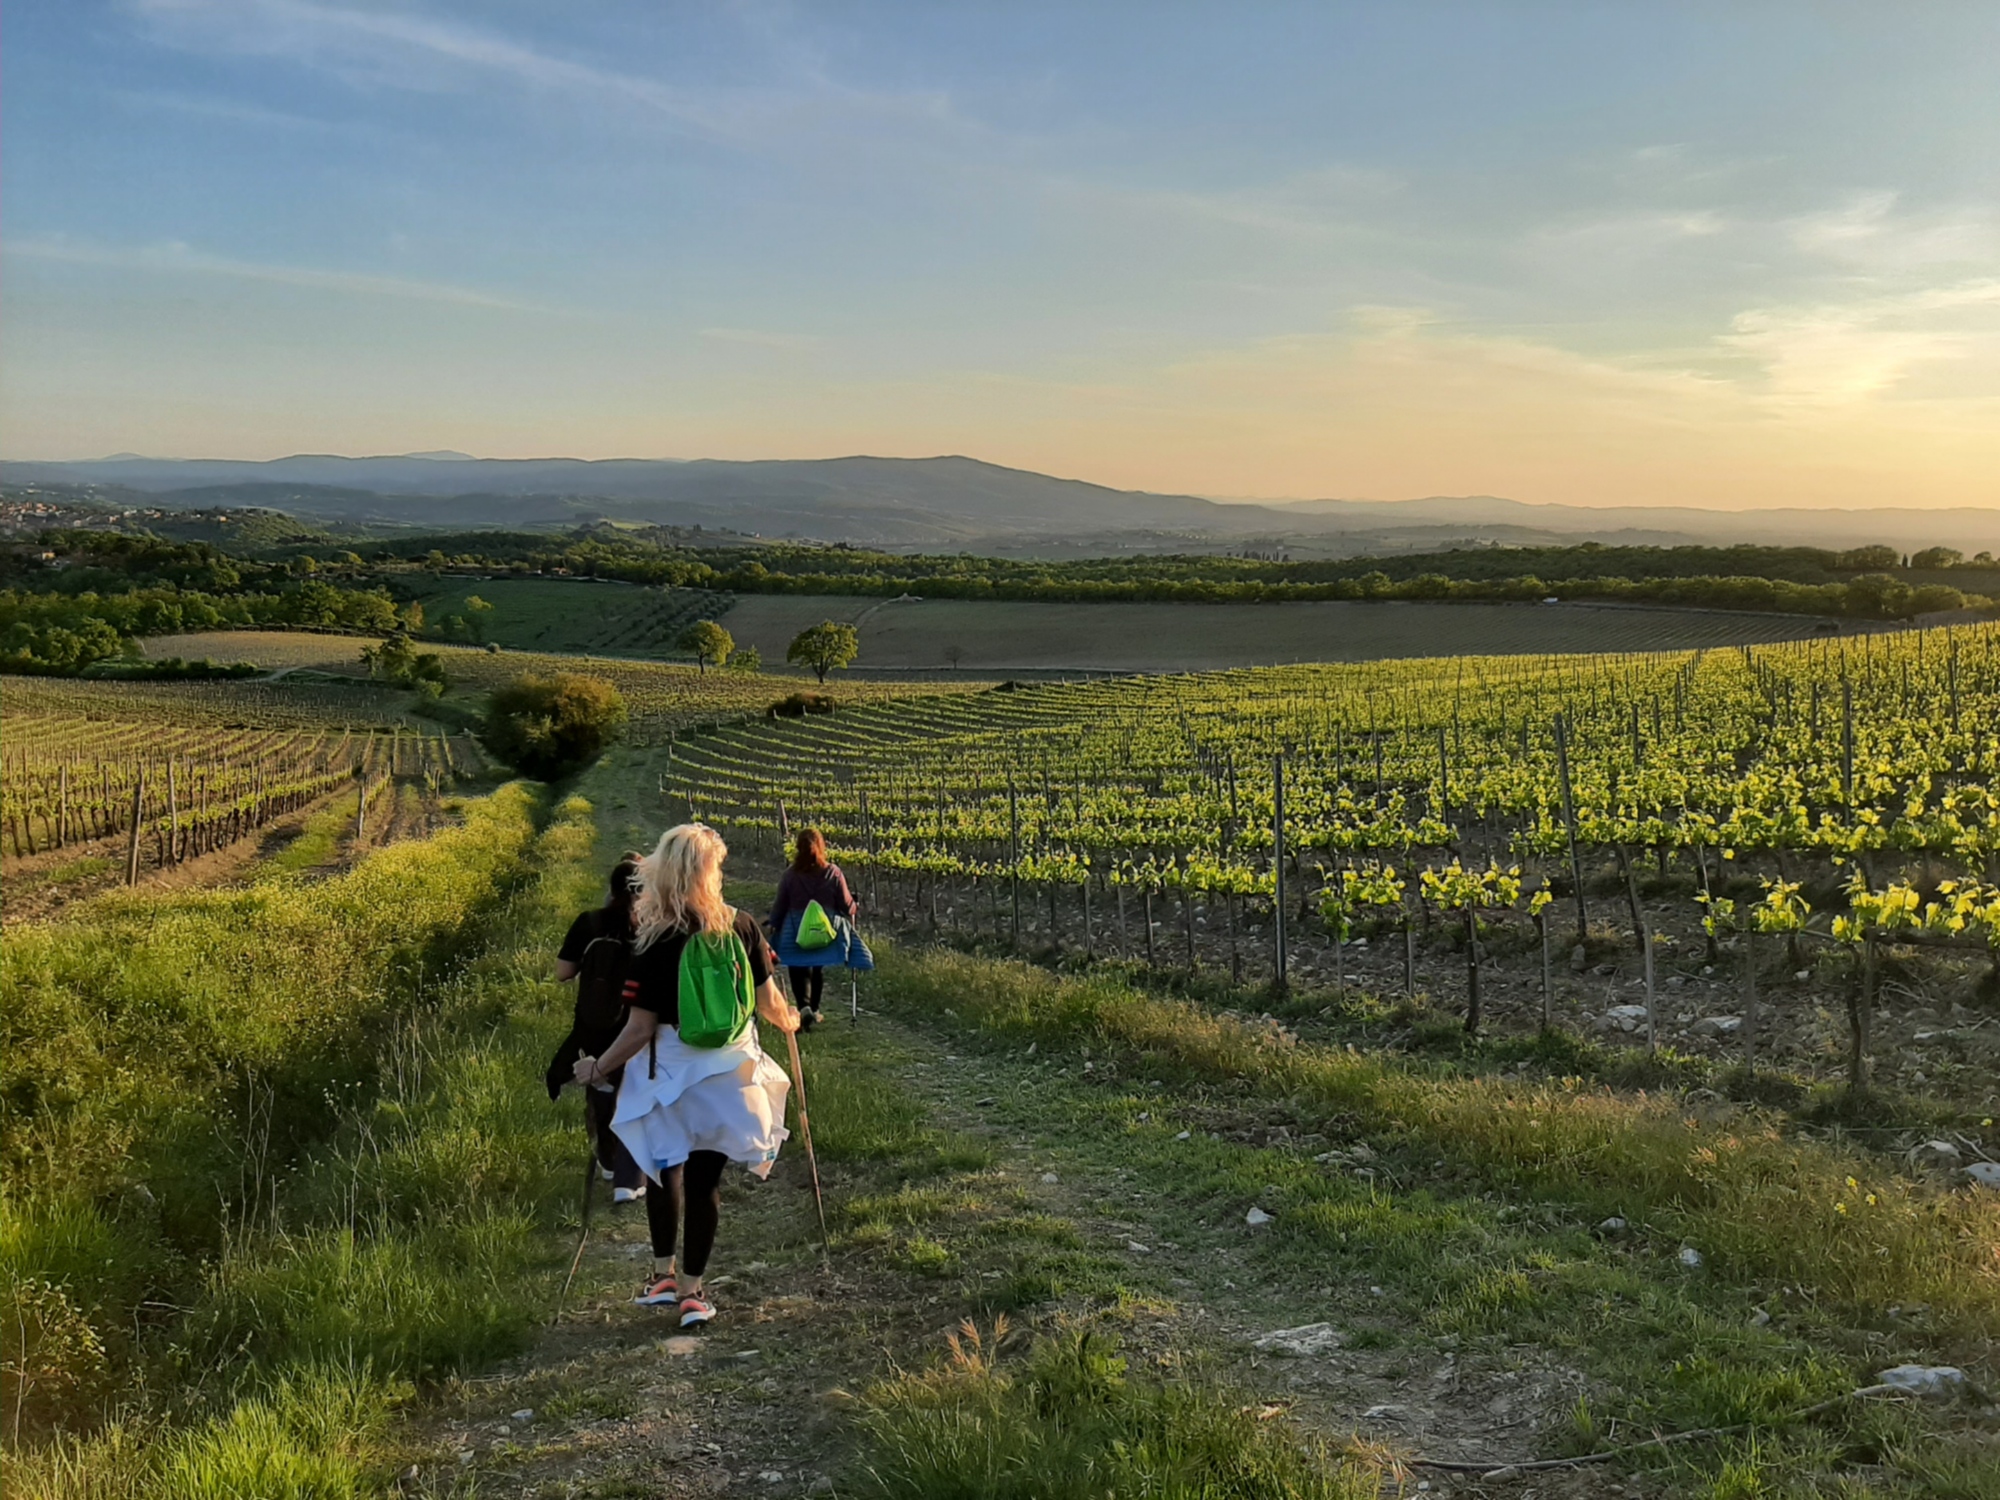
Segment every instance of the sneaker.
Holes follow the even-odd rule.
[[[634,1187],[615,1187],[613,1198],[614,1204],[625,1204],[643,1199],[647,1190],[645,1184]]]
[[[599,1180],[606,1182],[613,1182],[615,1175],[611,1169],[600,1164],[598,1168]]]
[[[799,1032],[803,1033],[811,1031],[819,1023],[820,1014],[817,1008],[806,1007],[799,1010],[800,1019]]]
[[[683,1299],[680,1303],[680,1326],[684,1328],[702,1325],[713,1319],[716,1315],[714,1306],[702,1296],[697,1295]]]
[[[649,1281],[638,1296],[633,1299],[637,1306],[655,1306],[672,1305],[678,1301],[675,1277],[671,1273]]]

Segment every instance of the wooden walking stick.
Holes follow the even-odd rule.
[[[810,1129],[808,1109],[803,1082],[803,1069],[795,1032],[786,1032],[790,1056],[800,1129],[808,1161],[822,1238],[823,1254],[830,1264],[830,1238],[824,1208],[823,1196]]]
[[[596,1134],[586,1087],[584,1118],[587,1150],[581,1210],[581,1225],[578,1243],[559,1295],[553,1321],[560,1318],[562,1308],[580,1266],[590,1229],[595,1187],[598,1171]]]

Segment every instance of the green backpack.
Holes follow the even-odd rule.
[[[796,946],[801,950],[814,950],[825,947],[834,942],[837,935],[829,916],[816,900],[808,902],[802,914],[794,939]]]
[[[754,1015],[754,988],[747,949],[735,930],[733,911],[730,929],[720,936],[696,934],[687,941],[680,958],[678,1000],[679,1020],[677,1029],[680,1040],[690,1047],[713,1049],[733,1045],[746,1033]]]

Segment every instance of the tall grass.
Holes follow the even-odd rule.
[[[412,1382],[484,1364],[522,1347],[545,1310],[544,1244],[535,1232],[560,1214],[583,1148],[571,1110],[550,1106],[539,1084],[544,1061],[567,1026],[568,994],[542,981],[566,920],[595,896],[589,804],[571,798],[529,851],[539,876],[486,915],[493,941],[376,1042],[380,1073],[374,1092],[332,1113],[325,1140],[277,1190],[275,1207],[239,1227],[204,1271],[201,1288],[149,1370],[181,1386],[179,1400],[128,1396],[116,1421],[86,1437],[63,1438],[12,1460],[7,1492],[31,1500],[296,1496],[332,1500],[379,1492],[397,1460],[384,1441],[387,1418]]]
[[[892,1004],[935,1011],[950,1007],[963,1019],[1000,1034],[1108,1046],[1145,1057],[1148,1068],[1202,1080],[1240,1080],[1311,1110],[1358,1119],[1371,1137],[1470,1169],[1493,1185],[1620,1215],[1699,1248],[1714,1273],[1739,1280],[1780,1279],[1837,1304],[1872,1312],[1890,1304],[1927,1303],[1968,1337],[2000,1335],[2000,1198],[1935,1190],[1831,1145],[1786,1136],[1750,1111],[1713,1118],[1685,1111],[1672,1099],[1553,1084],[1421,1077],[1380,1058],[1293,1043],[1276,1030],[1099,979],[1067,979],[1023,963],[979,959],[943,950],[891,950],[880,954],[880,991]]]
[[[1285,1423],[1263,1421],[1220,1388],[1183,1380],[1172,1384],[1128,1378],[1125,1362],[1103,1336],[1074,1330],[1040,1340],[1013,1370],[995,1361],[969,1324],[952,1341],[949,1362],[924,1373],[900,1375],[869,1390],[860,1408],[865,1447],[852,1490],[870,1500],[1098,1500],[1106,1495],[1178,1500],[1369,1500],[1380,1492],[1376,1474],[1304,1441]]]
[[[0,1220],[0,1294],[6,1298],[6,1429],[11,1440],[118,1405],[123,1379],[209,1283],[208,1266],[240,1256],[251,1226],[293,1209],[303,1154],[369,1097],[397,1019],[436,1001],[442,979],[518,872],[534,832],[537,796],[516,785],[465,806],[462,826],[378,853],[345,875],[312,886],[294,881],[172,896],[117,895],[51,923],[11,930],[0,970],[0,1092],[7,1124]]]

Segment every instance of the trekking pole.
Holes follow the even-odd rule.
[[[590,1229],[595,1184],[598,1170],[596,1142],[587,1090],[584,1105],[584,1119],[587,1148],[586,1163],[581,1210],[581,1226],[578,1243],[559,1295],[552,1323],[559,1319],[569,1290],[579,1269]]]
[[[808,1109],[804,1087],[802,1063],[795,1032],[787,1031],[786,1035],[791,1060],[800,1129],[808,1161],[822,1238],[823,1254],[830,1265],[830,1238],[824,1208],[823,1195],[810,1130]]]

